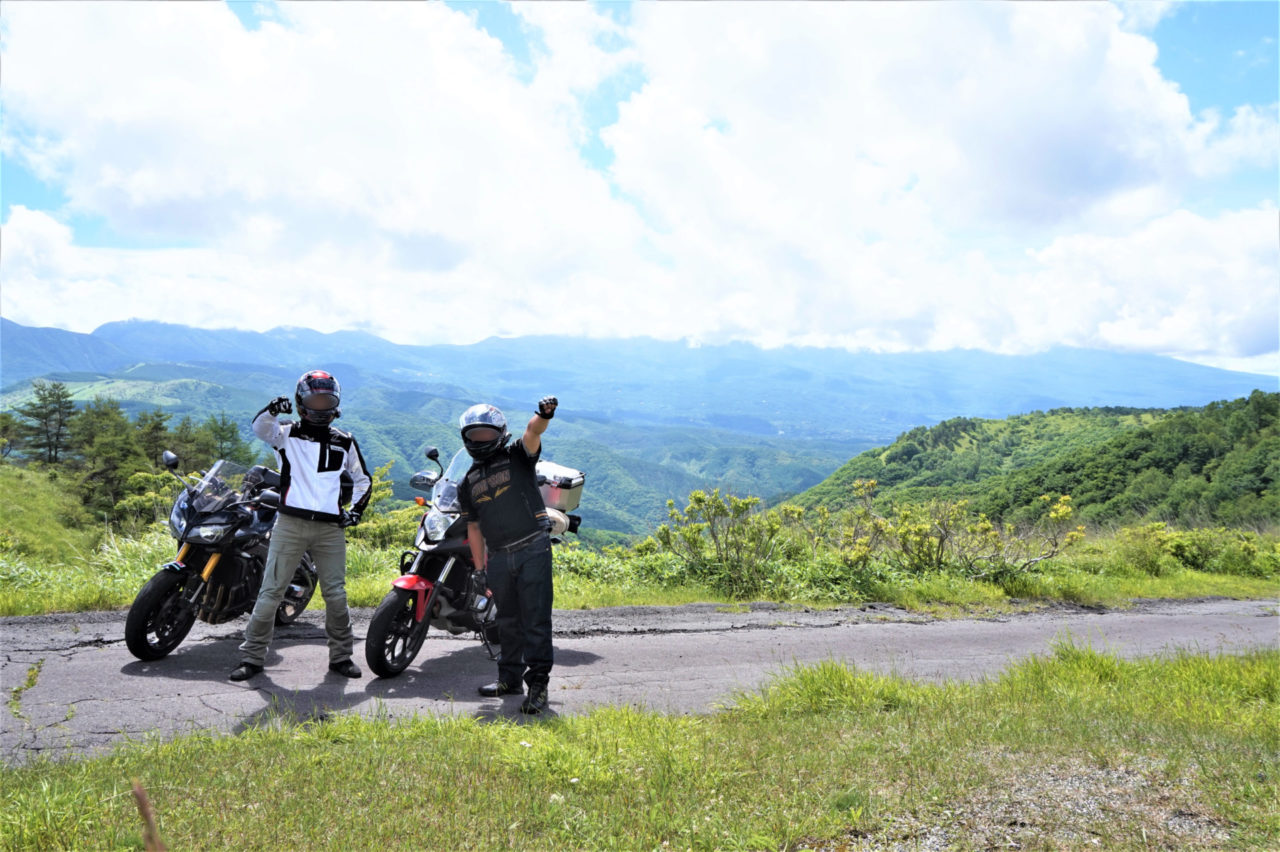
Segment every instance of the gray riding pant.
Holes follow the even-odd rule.
[[[240,648],[243,661],[262,666],[274,632],[276,611],[304,553],[309,550],[317,570],[319,587],[325,604],[325,626],[331,665],[352,658],[354,641],[345,589],[346,543],[343,529],[336,523],[316,521],[280,514],[274,524],[265,567],[263,582]]]

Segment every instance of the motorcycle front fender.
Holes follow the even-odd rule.
[[[416,598],[415,621],[421,623],[426,615],[426,604],[433,584],[422,577],[417,575],[408,574],[397,578],[393,582],[393,587],[415,592]]]

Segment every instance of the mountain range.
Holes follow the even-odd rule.
[[[492,338],[470,345],[400,345],[360,331],[325,333],[295,327],[262,332],[214,329],[138,320],[107,323],[88,334],[25,326],[0,317],[0,405],[9,409],[27,395],[34,378],[62,381],[80,401],[106,395],[131,412],[155,408],[200,419],[222,411],[245,422],[274,395],[290,393],[298,375],[318,366],[338,375],[343,387],[343,424],[358,436],[370,466],[396,460],[391,473],[399,497],[411,496],[406,484],[428,444],[448,453],[458,448],[455,419],[470,403],[488,400],[504,410],[517,433],[541,396],[555,393],[561,400],[560,414],[547,437],[547,455],[588,474],[581,513],[597,529],[642,533],[666,518],[666,499],[683,500],[692,489],[718,487],[771,500],[812,487],[862,450],[889,443],[904,431],[959,416],[993,418],[1065,407],[1112,406],[1168,409],[1248,396],[1253,389],[1275,390],[1277,378],[1222,370],[1155,356],[1066,348],[1014,357],[966,349],[934,353],[880,354],[800,347],[765,349],[742,343],[703,346],[643,338],[600,340],[553,336]]]

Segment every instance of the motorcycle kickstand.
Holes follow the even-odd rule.
[[[479,633],[482,642],[490,661],[497,661],[499,658],[499,654],[495,653],[492,645],[488,639],[486,629],[482,628]]]

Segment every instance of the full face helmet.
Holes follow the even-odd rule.
[[[477,404],[466,410],[460,418],[459,425],[465,449],[472,458],[478,461],[488,458],[506,446],[510,438],[505,417],[499,409],[489,404]]]
[[[338,381],[328,373],[321,370],[313,370],[303,375],[296,384],[295,399],[298,412],[304,421],[318,425],[327,425],[340,416],[340,402],[341,390]]]

